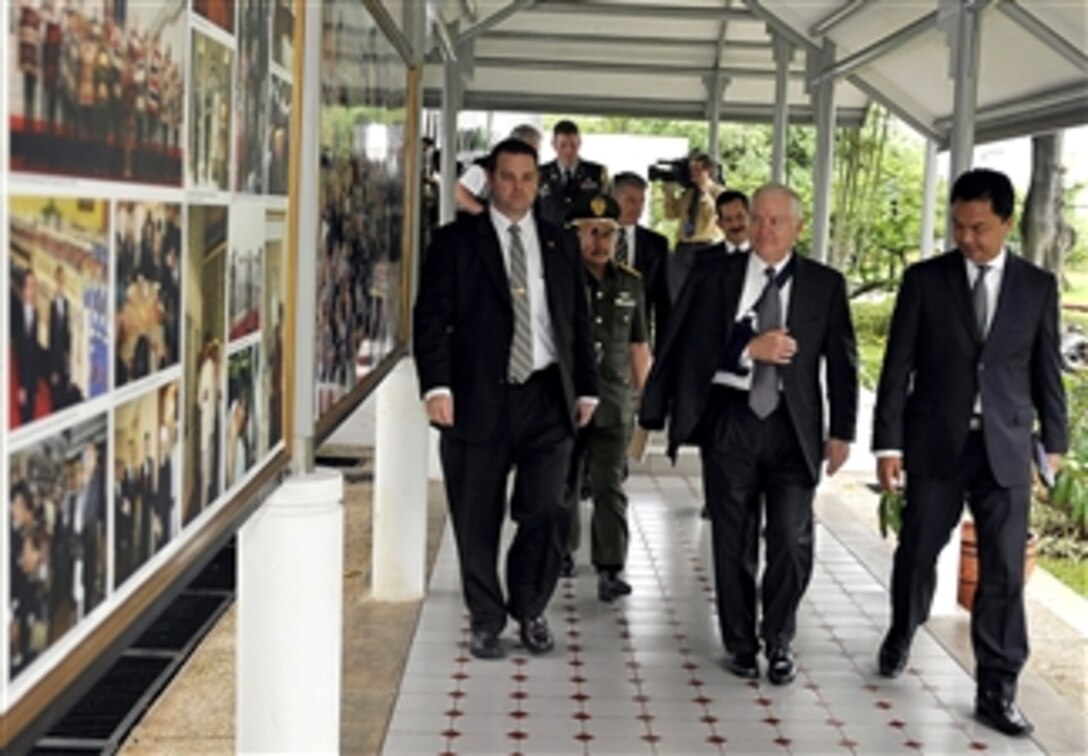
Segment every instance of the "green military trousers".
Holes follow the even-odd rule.
[[[591,562],[599,570],[622,570],[626,562],[629,534],[626,514],[628,501],[623,486],[626,475],[626,455],[630,432],[628,424],[599,428],[591,426],[579,432],[584,435],[576,446],[575,457],[572,461],[571,510],[570,536],[568,542],[568,553],[575,554],[581,541],[581,518],[578,500],[583,470],[588,470],[593,507],[591,521]]]

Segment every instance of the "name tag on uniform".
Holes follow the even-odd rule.
[[[636,306],[636,302],[628,293],[624,293],[615,299],[615,305],[619,307],[632,308]]]

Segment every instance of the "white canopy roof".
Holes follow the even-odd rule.
[[[775,96],[775,36],[793,45],[788,91],[791,123],[813,121],[809,82],[822,73],[814,55],[827,41],[835,45],[836,103],[839,124],[860,122],[869,103],[878,100],[925,135],[947,143],[954,100],[948,14],[964,1],[983,5],[976,139],[981,141],[1088,123],[1088,13],[1082,0],[803,0],[448,0],[438,3],[437,21],[450,34],[439,48],[461,60],[465,74],[465,109],[616,114],[697,119],[709,118],[715,81],[723,87],[721,118],[725,121],[771,122]],[[433,108],[440,104],[443,84],[442,57],[432,54],[425,75],[425,102]]]

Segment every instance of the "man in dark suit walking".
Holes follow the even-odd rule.
[[[565,222],[569,212],[580,198],[606,193],[609,181],[606,169],[601,164],[581,159],[580,155],[581,139],[579,129],[573,121],[561,120],[554,125],[552,145],[556,153],[556,159],[540,166],[540,178],[538,208],[541,218],[561,227]]]
[[[30,268],[24,271],[22,280],[18,287],[18,296],[11,309],[10,331],[11,343],[18,366],[17,374],[18,384],[15,388],[19,407],[20,423],[24,425],[34,420],[38,397],[39,383],[47,368],[43,365],[46,356],[39,340],[39,316],[36,307],[36,277]]]
[[[69,404],[71,379],[71,335],[70,306],[66,297],[64,287],[65,280],[63,268],[58,265],[55,270],[55,291],[49,312],[47,354],[49,366],[49,379],[52,401],[54,409],[61,409]]]
[[[505,654],[499,638],[508,614],[520,623],[521,642],[532,654],[550,651],[555,643],[543,614],[558,580],[563,548],[563,486],[577,428],[587,424],[596,405],[597,385],[582,262],[560,229],[532,215],[538,179],[537,151],[520,140],[506,140],[494,147],[489,160],[490,205],[486,213],[463,218],[438,230],[426,257],[414,313],[414,348],[421,389],[430,421],[442,431],[440,448],[448,501],[461,564],[463,592],[471,617],[471,653],[478,658],[499,658]],[[507,555],[506,578],[508,600],[504,598],[497,571],[498,548],[506,504],[506,480],[512,467],[518,468],[509,509],[519,527]]]
[[[858,396],[856,348],[843,275],[792,250],[802,225],[799,197],[786,187],[769,183],[753,195],[752,253],[700,255],[672,314],[668,332],[650,376],[640,414],[640,424],[650,429],[662,428],[669,414],[669,451],[674,456],[679,445],[692,442],[700,446],[712,530],[719,627],[728,654],[727,669],[744,678],[759,677],[757,654],[763,644],[771,684],[787,684],[797,675],[792,649],[796,610],[809,581],[813,562],[813,499],[824,457],[831,476],[845,463],[855,431]],[[756,633],[756,540],[761,506],[766,523],[766,565],[761,588],[762,620]],[[830,425],[826,433],[822,407],[826,395]]]
[[[642,276],[645,295],[647,321],[653,325],[651,343],[656,344],[658,339],[664,338],[666,324],[671,307],[668,284],[668,240],[662,235],[638,224],[645,206],[647,183],[639,174],[624,172],[616,175],[613,180],[613,194],[620,207],[619,230],[613,256],[617,263],[632,265]]]
[[[968,500],[978,533],[979,583],[970,626],[977,668],[976,714],[982,722],[1008,735],[1025,735],[1033,729],[1015,704],[1016,680],[1028,654],[1023,582],[1031,483],[1032,428],[1037,417],[1050,469],[1056,472],[1067,445],[1067,414],[1058,347],[1058,292],[1054,277],[1008,252],[1004,241],[1012,228],[1014,195],[1010,179],[994,170],[976,169],[959,176],[950,195],[955,250],[909,268],[898,295],[878,390],[873,439],[881,487],[890,492],[906,480],[906,506],[892,573],[892,624],[878,654],[880,674],[894,679],[905,669],[913,634],[928,617],[936,581],[935,562]]]

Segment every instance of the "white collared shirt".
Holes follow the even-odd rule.
[[[754,309],[767,284],[767,277],[764,271],[769,265],[753,252],[749,257],[744,285],[734,318],[734,324],[751,317],[753,329],[758,333],[760,328],[757,315]],[[751,389],[752,371],[743,376],[724,370],[719,370],[714,374],[713,383],[747,391]],[[780,299],[782,307],[782,324],[787,324],[793,277],[791,276],[780,289]],[[774,267],[776,277],[788,265],[793,255],[792,251]],[[747,354],[747,347],[742,357],[742,363],[750,367],[751,361]]]
[[[634,224],[620,228],[622,232],[627,237],[627,264],[633,267],[635,263],[635,258],[637,230],[638,224]]]
[[[731,254],[739,252],[746,252],[750,251],[750,243],[746,241],[739,245],[735,245],[727,239],[724,242],[724,243],[727,254]]]
[[[556,351],[551,319],[547,301],[542,255],[535,220],[530,212],[517,222],[526,259],[528,287],[533,341],[533,370],[540,370],[556,362]],[[511,237],[509,229],[513,223],[493,206],[489,206],[489,214],[499,240],[504,264],[508,277],[510,270],[510,249]]]

